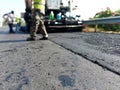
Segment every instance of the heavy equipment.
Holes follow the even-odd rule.
[[[80,15],[74,15],[73,17],[72,13],[73,9],[74,9],[77,7],[72,5],[73,1],[74,0],[45,0],[45,11],[44,22],[48,32],[48,30],[62,30],[64,30],[62,31],[67,30],[76,30],[76,29],[81,31],[84,26],[82,25],[82,21],[80,19]],[[32,4],[32,0],[25,0],[26,10],[26,12],[24,13],[29,13],[25,15],[31,15],[30,12],[31,14]],[[28,27],[29,25],[29,20],[27,19],[31,18],[28,16],[29,18],[24,20],[28,23]],[[64,2],[66,1],[67,3]]]

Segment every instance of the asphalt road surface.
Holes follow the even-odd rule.
[[[120,66],[120,35],[118,34],[114,34],[98,33],[90,33],[78,32],[74,33],[76,32],[72,33],[63,33],[53,34],[51,40],[56,43],[69,50],[79,55],[80,55],[96,64],[97,64],[103,67],[104,68],[108,69],[113,72],[119,75],[120,75],[120,68],[119,70]]]
[[[68,33],[49,33],[49,40],[43,41],[42,40],[38,41],[29,41],[31,42],[26,41],[26,38],[30,35],[21,33],[9,34],[7,28],[0,28],[0,83],[0,90],[120,90],[120,68],[119,70],[120,63],[120,59],[119,52],[120,48],[119,35],[116,34],[112,35],[113,34],[93,33],[74,32]],[[40,38],[40,35],[37,37]]]

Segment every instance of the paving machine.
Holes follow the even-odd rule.
[[[47,31],[52,30],[59,30],[59,29],[64,31],[65,30],[76,30],[76,29],[81,31],[84,26],[83,27],[82,23],[79,18],[80,18],[80,15],[77,15],[73,17],[71,13],[72,13],[72,10],[76,8],[76,7],[72,5],[73,1],[71,0],[66,0],[67,4],[66,2],[66,6],[64,2],[66,1],[64,0],[45,0],[45,11],[44,22],[47,29]],[[25,0],[26,10],[26,17],[28,18],[25,18],[26,23],[28,23],[27,25],[30,26],[29,24],[30,24],[29,21],[31,20],[28,20],[32,17],[30,16],[31,14],[32,4],[32,0]]]

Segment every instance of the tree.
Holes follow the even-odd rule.
[[[93,16],[94,19],[99,18],[109,17],[114,16],[120,16],[120,10],[118,10],[114,12],[113,13],[109,7],[107,7],[106,10],[103,11],[103,10],[95,14],[94,18]],[[120,31],[120,25],[116,24],[102,24],[98,25],[98,27],[104,29],[106,32],[106,30],[109,31],[107,30],[112,31]]]
[[[108,7],[105,9],[107,10],[101,11],[95,14],[94,18],[99,18],[108,17],[112,16],[112,12],[110,8]]]

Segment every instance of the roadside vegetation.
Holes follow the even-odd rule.
[[[90,19],[102,18],[109,17],[120,16],[120,10],[115,11],[113,12],[108,6],[106,9],[96,13],[94,17]],[[98,25],[98,29],[104,31],[109,31],[120,32],[120,24],[119,23],[117,24],[100,24]],[[92,24],[91,27],[94,27]]]

